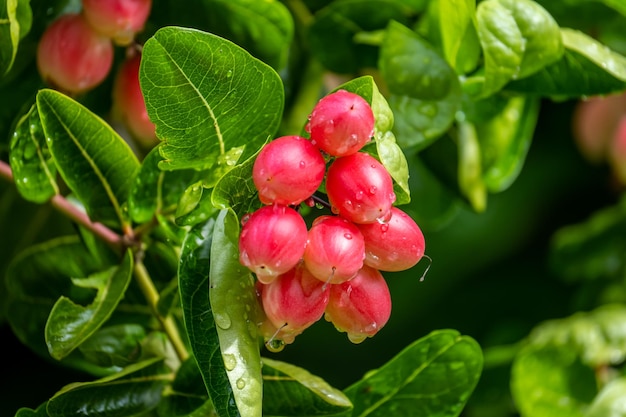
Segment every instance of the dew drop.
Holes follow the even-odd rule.
[[[266,344],[267,349],[271,352],[277,353],[283,350],[285,346],[285,344],[283,340],[273,338],[273,339],[267,341]]]
[[[238,378],[236,382],[236,387],[241,390],[241,389],[245,388],[246,384],[245,380],[242,378]]]
[[[351,208],[353,204],[351,200],[347,200],[344,202],[344,206],[350,208]]]
[[[377,190],[377,187],[373,185],[369,188],[368,192],[372,195],[376,194]]]
[[[306,166],[306,162],[302,160],[299,163],[299,168],[304,169]]]
[[[223,359],[225,367],[228,371],[232,371],[235,367],[237,365],[237,361],[235,356],[233,355],[235,354],[228,354],[228,353],[223,355]]]
[[[218,327],[219,327],[224,330],[226,330],[230,328],[232,324],[231,320],[229,315],[224,313],[225,314],[214,314],[214,319]]]
[[[351,233],[344,233],[344,237],[349,240],[351,240],[353,237]]]
[[[232,70],[228,70],[226,74],[226,77],[230,78],[233,74]]]
[[[386,223],[382,223],[381,225],[380,223],[380,229],[382,233],[386,233],[388,231],[389,227],[390,226]]]
[[[359,334],[349,333],[347,334],[349,341],[355,344],[359,344],[364,341],[367,337],[367,336],[363,334]]]
[[[340,212],[339,208],[333,205],[331,207],[331,212],[336,215],[340,213]]]
[[[364,192],[361,190],[357,191],[355,198],[357,201],[362,201],[364,196]]]

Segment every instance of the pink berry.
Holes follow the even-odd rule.
[[[365,338],[374,336],[387,322],[391,313],[391,296],[385,280],[379,271],[365,265],[354,278],[341,284],[331,285],[329,301],[325,311],[325,319],[333,323],[339,331],[347,332],[348,339],[354,343],[361,343]]]
[[[158,142],[155,131],[155,126],[149,118],[139,80],[139,70],[141,59],[141,54],[137,53],[123,62],[115,77],[112,96],[113,100],[113,111],[116,117],[121,120],[132,136],[142,145],[149,148]]]
[[[370,140],[374,133],[374,126],[375,122],[373,112],[369,104],[359,95],[343,90],[339,90],[322,98],[317,104],[310,115],[306,128],[310,135],[311,141],[324,151],[333,156],[344,156],[357,152]]]
[[[389,219],[391,206],[396,198],[393,189],[393,184],[391,176],[382,164],[369,154],[362,152],[357,153],[336,159],[329,167],[326,179],[326,192],[333,211],[355,223],[366,223],[383,222]]]
[[[409,215],[396,207],[391,207],[391,217],[387,223],[360,224],[358,227],[364,237],[366,258],[365,264],[382,271],[402,271],[408,269],[417,264],[424,254],[425,246],[425,240],[421,229]]]
[[[83,7],[83,11],[89,24],[101,34],[110,38],[117,44],[123,46],[129,45],[133,41],[136,34],[142,31],[144,27],[151,10],[152,4],[152,0],[82,0]]]
[[[113,61],[113,46],[110,39],[99,34],[92,29],[81,14],[65,14],[54,21],[44,32],[39,42],[37,52],[37,64],[39,72],[43,80],[55,88],[67,93],[82,93],[94,88],[102,82],[110,72]]]
[[[303,255],[307,239],[307,227],[301,215],[290,207],[276,205],[272,206],[265,206],[252,213],[243,225],[239,239],[240,263],[256,274],[258,280],[264,283],[269,283],[279,275],[288,271],[297,265]]]
[[[308,240],[303,257],[306,266],[313,276],[322,281],[337,284],[351,279],[362,268],[365,255],[365,248],[363,236],[355,224],[341,217],[328,215],[318,217],[313,223],[308,233]]]
[[[318,149],[307,139],[297,136],[284,136],[267,143],[259,153],[254,163],[252,177],[259,194],[259,198],[263,204],[274,204],[295,205],[299,204],[311,196],[322,183],[326,168],[324,158]]]
[[[328,303],[330,287],[317,279],[301,264],[278,276],[275,280],[268,284],[262,285],[261,294],[262,305],[267,317],[275,328],[279,330],[275,337],[288,344],[293,342],[294,338],[321,318]]]

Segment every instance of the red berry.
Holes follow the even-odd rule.
[[[326,192],[333,211],[338,214],[356,223],[364,223],[383,222],[389,219],[391,206],[396,198],[393,189],[393,184],[391,176],[382,164],[369,154],[361,152],[336,159],[328,169],[326,181]]]
[[[259,280],[264,283],[269,283],[279,275],[288,271],[297,265],[303,255],[307,239],[307,227],[301,215],[292,208],[278,205],[274,206],[265,206],[252,213],[243,225],[239,240],[240,262],[254,272]]]
[[[336,216],[320,216],[313,223],[308,233],[308,240],[303,257],[306,266],[313,276],[322,281],[337,284],[350,279],[362,268],[365,255],[364,239],[356,225],[343,218]]]
[[[52,86],[67,93],[82,93],[99,85],[109,74],[113,61],[113,46],[110,39],[99,34],[92,29],[81,14],[65,14],[54,21],[44,32],[39,42],[37,52],[37,64],[41,77]]]
[[[306,128],[310,135],[311,141],[324,151],[333,156],[344,156],[357,152],[370,140],[374,133],[374,126],[375,122],[372,110],[368,103],[359,95],[343,90],[339,90],[322,98],[317,104],[310,115]]]
[[[113,112],[116,118],[120,119],[133,137],[141,144],[147,147],[155,145],[158,141],[155,132],[155,126],[149,118],[147,112],[143,94],[140,87],[139,78],[139,70],[141,59],[141,54],[138,52],[124,61],[118,71],[115,78],[113,88]]]
[[[354,278],[341,284],[331,285],[329,301],[325,311],[325,319],[333,323],[339,331],[346,332],[350,341],[354,343],[361,343],[365,338],[374,336],[387,322],[391,313],[391,296],[385,280],[380,272],[372,267],[364,266]]]
[[[307,139],[297,136],[283,136],[272,141],[265,145],[258,155],[254,163],[252,177],[259,194],[259,198],[263,204],[274,204],[295,205],[299,204],[311,196],[322,183],[326,168],[324,158],[318,149]]]
[[[301,264],[281,275],[269,284],[263,285],[261,289],[261,297],[263,308],[267,317],[275,328],[280,330],[274,336],[288,344],[293,342],[294,338],[317,321],[323,316],[329,297],[330,287],[317,279]]]
[[[136,34],[142,31],[150,13],[152,4],[151,0],[82,0],[83,7],[83,11],[89,23],[92,27],[103,35],[113,39],[116,44],[123,46],[129,45],[133,41]]]
[[[364,238],[366,255],[365,264],[383,271],[400,271],[408,269],[417,264],[424,254],[425,246],[425,240],[421,229],[409,215],[396,207],[391,208],[391,217],[387,223],[362,224],[358,226]]]

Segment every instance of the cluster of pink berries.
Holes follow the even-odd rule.
[[[421,230],[411,217],[393,205],[395,198],[392,178],[384,166],[374,157],[361,150],[374,134],[374,115],[368,103],[358,95],[342,89],[323,97],[313,109],[305,129],[311,137],[284,136],[269,142],[259,153],[254,163],[252,177],[263,207],[243,217],[239,242],[240,262],[257,276],[257,291],[265,316],[260,328],[269,348],[293,342],[295,337],[323,316],[339,330],[346,332],[351,342],[358,343],[378,332],[388,321],[391,311],[391,298],[387,284],[380,271],[401,271],[412,267],[424,256],[425,242]],[[298,209],[301,203],[309,204],[325,179],[325,190],[332,213],[318,216],[308,228]]]
[[[68,13],[60,16],[46,28],[39,42],[37,52],[37,66],[42,79],[54,88],[68,94],[82,94],[101,84],[110,73],[114,62],[114,49],[115,45],[127,48],[126,60],[122,63],[116,74],[113,90],[113,111],[134,138],[144,145],[153,145],[156,139],[154,124],[149,120],[139,84],[139,65],[141,58],[140,48],[134,42],[137,33],[142,31],[151,10],[152,0],[82,0],[82,11],[78,13]]]

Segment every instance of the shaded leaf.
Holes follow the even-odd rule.
[[[32,11],[29,4],[29,0],[2,0],[0,3],[0,75],[4,76],[11,68],[14,62],[16,57],[20,39],[23,38],[30,29],[32,22]]]
[[[419,150],[425,148],[447,130],[453,122],[456,113],[460,108],[461,90],[456,73],[439,54],[435,48],[410,29],[396,22],[389,22],[381,49],[379,68],[390,90],[389,104],[393,112],[395,121],[394,131],[401,148],[414,147]]]
[[[327,382],[304,369],[291,364],[263,357],[263,410],[263,415],[267,417],[290,416],[347,416],[351,415],[352,405],[349,399],[341,391],[330,386]]]
[[[157,136],[163,140],[159,148],[164,160],[158,165],[163,169],[209,169],[218,163],[219,157],[228,153],[231,149],[246,146],[240,157],[246,159],[257,151],[268,137],[276,132],[280,124],[284,102],[284,93],[281,79],[273,69],[252,56],[240,47],[220,37],[197,30],[173,27],[160,28],[144,45],[140,75],[140,80],[150,118],[156,125]]]
[[[132,251],[128,250],[119,266],[93,274],[85,278],[71,277],[72,283],[81,288],[95,289],[97,293],[93,301],[88,305],[84,306],[73,301],[67,296],[60,297],[51,310],[45,329],[46,343],[52,357],[56,359],[61,359],[66,356],[97,331],[113,312],[124,295],[132,277],[133,263]]]
[[[190,185],[183,193],[180,199],[175,215],[175,221],[178,226],[194,226],[198,224],[206,222],[210,217],[214,216],[217,212],[212,200],[212,190],[205,188],[202,184],[202,179]]]
[[[238,411],[234,401],[233,392],[229,382],[224,363],[220,353],[220,345],[209,299],[209,270],[211,263],[211,249],[216,219],[211,217],[206,223],[197,225],[190,229],[183,243],[181,250],[179,269],[179,287],[185,327],[187,332],[192,352],[201,374],[209,396],[212,401],[219,416],[238,416]]]
[[[204,409],[204,416],[215,415],[211,402],[208,398],[207,392],[199,369],[195,357],[191,357],[183,362],[177,371],[176,376],[171,386],[172,390],[160,403],[158,407],[158,415],[171,417],[182,416],[193,416],[195,412],[200,412]]]
[[[440,1],[438,5],[439,21],[444,55],[448,63],[460,74],[465,74],[471,71],[477,66],[481,50],[476,27],[476,0],[448,0],[446,1]]]
[[[442,330],[433,332],[411,344],[379,369],[370,372],[361,380],[350,386],[344,391],[354,405],[353,416],[387,417],[391,415],[397,415],[418,417],[425,416],[458,416],[478,381],[482,368],[482,353],[477,343],[468,336],[461,336],[458,332],[451,330]]]
[[[48,148],[36,105],[33,105],[28,112],[18,120],[10,145],[10,163],[16,186],[22,197],[29,201],[37,203],[43,203],[60,192],[56,180],[56,167]]]
[[[131,323],[102,327],[80,345],[79,349],[84,356],[89,360],[103,367],[124,367],[138,360],[141,354],[141,343],[146,336],[146,331],[141,325]]]
[[[162,391],[171,378],[170,372],[165,366],[162,359],[156,358],[132,365],[113,375],[91,382],[70,384],[58,392],[49,400],[47,408],[48,414],[52,417],[74,417],[78,415],[92,416],[103,415],[110,417],[122,417],[139,414],[155,408],[161,399]]]
[[[238,219],[232,210],[221,210],[215,226],[211,248],[210,285],[209,295],[214,319],[216,324],[222,358],[240,415],[253,417],[262,415],[262,389],[261,362],[257,331],[257,303],[253,277],[249,270],[239,263],[238,248],[239,224]]]
[[[482,155],[474,124],[464,122],[459,122],[457,131],[458,157],[458,178],[459,188],[461,192],[467,199],[475,211],[480,212],[486,210],[487,200],[487,189],[483,180],[482,161]]]
[[[139,167],[139,162],[127,143],[104,121],[81,104],[55,90],[43,89],[37,95],[37,104],[41,121],[48,143],[49,150],[64,181],[76,196],[84,205],[87,212],[93,221],[99,221],[111,226],[122,227],[127,224],[126,214],[122,208],[128,197],[134,177]]]

